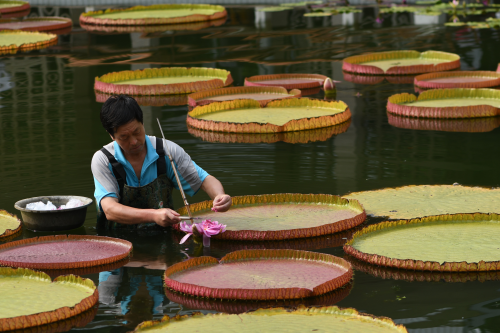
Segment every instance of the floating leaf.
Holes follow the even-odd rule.
[[[410,51],[393,51],[373,53],[349,57],[343,60],[343,71],[361,74],[378,75],[382,75],[386,74],[393,75],[417,74],[456,69],[460,67],[460,57],[455,54],[437,51],[428,51],[424,52]]]
[[[0,295],[0,331],[7,331],[43,325],[72,317],[92,308],[98,301],[98,292],[92,280],[70,275],[58,277],[52,282],[49,276],[42,272],[38,272],[27,269],[17,269],[2,267],[0,271]]]
[[[57,235],[55,236],[44,236],[20,240],[0,245],[0,264],[5,266],[31,268],[36,269],[69,269],[80,268],[103,265],[122,260],[128,257],[132,249],[132,244],[127,241],[114,238],[98,236],[70,235]]]
[[[266,133],[259,134],[249,133],[230,133],[201,130],[188,126],[188,132],[193,135],[205,141],[211,142],[232,143],[272,143],[281,141],[289,143],[306,143],[320,141],[325,141],[336,135],[346,132],[351,124],[351,120],[350,119],[338,125],[311,130],[294,131],[290,132]]]
[[[350,281],[353,273],[350,264],[342,259],[331,255],[313,252],[290,250],[244,250],[230,253],[225,256],[219,261],[211,257],[198,257],[170,266],[165,273],[165,286],[175,291],[195,296],[222,299],[261,300],[295,299],[318,296],[324,294],[341,287]]]
[[[147,25],[168,24],[189,23],[201,21],[216,20],[226,17],[227,13],[224,7],[216,5],[192,4],[159,4],[161,5],[139,6],[123,9],[111,9],[87,12],[80,15],[80,22],[84,24],[107,25]]]
[[[390,125],[400,128],[415,130],[442,131],[447,132],[481,133],[489,132],[500,126],[500,118],[498,117],[477,118],[455,119],[415,118],[409,117],[399,116],[388,113],[388,121]]]
[[[333,102],[312,100],[305,98],[289,98],[291,99],[278,100],[270,102],[263,109],[256,100],[237,100],[221,102],[197,107],[188,113],[187,122],[189,126],[200,129],[212,131],[240,133],[271,133],[306,130],[332,126],[345,122],[351,117],[350,110],[343,101]]]
[[[492,71],[458,71],[454,72],[442,72],[425,74],[415,77],[415,85],[421,88],[429,89],[448,88],[488,88],[500,85],[500,74]]]
[[[301,7],[309,5],[317,5],[322,4],[322,1],[301,1],[303,2],[288,3],[284,3],[280,4],[280,6],[291,7]]]
[[[206,201],[191,205],[192,216],[202,216],[207,219],[215,219],[221,223],[227,225],[226,232],[215,236],[214,239],[251,240],[279,240],[311,237],[330,234],[352,228],[362,223],[366,216],[362,206],[356,200],[350,201],[337,196],[324,194],[273,194],[269,195],[247,196],[237,196],[232,198],[232,206],[231,210],[223,214],[211,212],[212,201]],[[185,213],[185,207],[178,210],[181,215]]]
[[[277,86],[282,87],[288,89],[307,89],[311,88],[322,87],[327,77],[323,75],[315,74],[275,74],[271,75],[259,75],[246,78],[244,85],[247,86]]]
[[[147,95],[166,95],[185,94],[204,90],[221,88],[225,86],[230,85],[233,81],[230,72],[222,69],[206,68],[164,67],[166,68],[147,68],[143,70],[114,72],[95,78],[94,90],[110,94]]]
[[[165,290],[165,294],[170,301],[184,306],[188,308],[193,309],[213,311],[222,312],[230,314],[238,314],[259,309],[268,308],[284,307],[289,308],[296,308],[300,306],[330,306],[339,302],[349,295],[352,288],[352,283],[348,283],[342,287],[336,289],[331,292],[315,297],[311,297],[304,299],[290,299],[280,300],[258,301],[217,300],[196,297],[185,295],[172,291],[167,288]]]
[[[358,313],[355,309],[342,309],[335,306],[330,307],[309,308],[301,307],[292,311],[283,308],[261,309],[254,312],[239,314],[206,314],[196,313],[191,316],[164,317],[161,322],[145,322],[136,327],[135,333],[144,332],[152,333],[165,332],[189,332],[202,331],[207,333],[227,331],[229,327],[234,332],[308,332],[316,330],[324,332],[369,332],[378,333],[389,332],[408,333],[403,325],[397,325],[390,319],[383,317],[378,318],[370,315]]]
[[[0,54],[10,53],[13,54],[19,51],[25,51],[45,48],[52,45],[56,44],[58,39],[57,35],[53,34],[46,33],[40,32],[30,32],[19,30],[4,30],[0,32]]]
[[[449,23],[445,23],[445,26],[459,27],[467,25],[466,23],[462,22],[447,22]]]
[[[4,210],[0,210],[0,240],[2,241],[15,235],[21,231],[21,222],[17,216],[11,214]]]
[[[276,6],[271,6],[267,7],[259,8],[258,11],[263,12],[279,12],[283,11],[292,10],[293,8],[294,7]]]
[[[305,13],[304,16],[307,17],[325,17],[330,16],[333,14],[330,12],[312,12],[308,13]]]
[[[463,118],[486,117],[496,116],[500,114],[500,91],[493,89],[468,89],[456,88],[454,89],[435,89],[422,92],[417,99],[415,95],[406,93],[393,95],[388,100],[387,108],[388,112],[403,116],[429,118]]]
[[[14,14],[16,13],[28,11],[30,10],[30,6],[29,2],[24,1],[8,0],[0,0],[0,13],[3,19],[4,18],[18,16]]]
[[[394,13],[411,12],[415,12],[419,9],[417,7],[409,6],[400,6],[392,5],[392,6],[388,8],[384,8],[380,9],[379,13]]]
[[[52,31],[57,32],[56,30],[63,30],[65,34],[71,31],[72,24],[72,20],[67,18],[59,17],[46,17],[42,18],[27,18],[22,20],[18,19],[0,19],[0,30],[11,30],[34,31]],[[57,33],[62,33],[60,31]]]
[[[426,217],[419,219],[384,222],[366,227],[355,234],[344,246],[344,252],[358,259],[372,264],[403,269],[448,272],[475,271],[494,271],[500,269],[500,251],[497,240],[500,235],[500,216],[496,214],[487,214],[478,213],[474,214],[441,215]]]
[[[180,95],[174,95],[152,96],[148,95],[142,96],[134,96],[134,98],[140,106],[163,106],[168,105],[173,106],[188,105],[188,94],[182,94]],[[96,97],[97,102],[103,103],[110,97],[114,94],[107,94],[95,91]]]
[[[279,87],[228,87],[214,90],[208,90],[190,94],[188,98],[188,104],[193,107],[199,105],[204,105],[216,102],[240,99],[253,99],[259,102],[262,107],[263,107],[269,102],[273,100],[289,98],[297,98],[302,96],[300,90],[293,89],[289,93],[285,88]]]
[[[393,219],[408,219],[443,214],[472,213],[478,212],[489,213],[500,213],[500,189],[489,189],[477,187],[469,187],[457,185],[422,185],[418,186],[412,185],[398,188],[388,188],[379,190],[359,192],[355,192],[345,196],[346,198],[359,200],[364,207],[368,215],[381,216]]]

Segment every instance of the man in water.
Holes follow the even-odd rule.
[[[113,95],[102,106],[100,116],[101,122],[113,141],[94,154],[91,165],[95,186],[95,196],[98,209],[98,228],[117,228],[115,227],[140,228],[148,226],[155,226],[165,227],[180,221],[180,215],[173,210],[172,190],[178,187],[172,167],[166,152],[168,147],[174,161],[184,192],[191,196],[201,189],[213,199],[213,209],[219,212],[226,212],[231,207],[231,197],[225,193],[221,182],[199,167],[182,148],[173,142],[145,135],[142,110],[133,98],[125,95]]]

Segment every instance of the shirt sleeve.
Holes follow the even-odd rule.
[[[190,196],[195,195],[199,190],[204,180],[209,174],[195,163],[187,153],[178,145],[170,141],[163,140],[165,151],[167,148],[166,143],[168,143],[168,148],[170,148],[170,152],[174,161],[184,192]],[[166,156],[167,168],[167,176],[173,181],[175,189],[179,189],[168,156]]]
[[[105,197],[113,197],[119,199],[119,188],[117,180],[113,174],[107,158],[101,151],[97,151],[94,155],[92,159],[91,167],[94,179],[95,186],[95,190],[94,195],[100,211],[102,211],[101,200]]]

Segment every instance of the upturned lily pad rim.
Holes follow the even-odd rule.
[[[455,88],[486,88],[498,86],[500,85],[500,74],[492,71],[452,71],[450,72],[442,72],[430,73],[416,76],[414,82],[415,86],[426,89]],[[456,82],[442,83],[429,81],[429,80],[441,78],[458,78],[461,77],[475,77],[490,78],[490,80],[477,82]]]
[[[423,130],[449,132],[472,133],[480,133],[489,132],[499,127],[500,125],[500,117],[469,118],[461,119],[451,119],[429,118],[418,118],[401,116],[387,113],[388,123],[392,126],[399,128],[411,130]]]
[[[175,95],[156,95],[134,96],[134,98],[140,106],[163,106],[168,105],[173,106],[188,105],[188,94],[181,94]],[[110,97],[115,94],[108,94],[97,91],[95,91],[96,97],[96,102],[103,103]]]
[[[77,304],[71,307],[66,306],[52,311],[42,312],[34,314],[7,318],[0,318],[0,331],[7,331],[26,328],[43,325],[72,317],[77,315],[91,308],[97,304],[99,299],[97,289],[94,283],[91,279],[83,278],[73,275],[59,276],[53,280],[45,273],[23,268],[0,267],[0,275],[15,276],[22,278],[35,279],[39,281],[46,281],[52,283],[77,284],[94,290],[93,294],[83,299]]]
[[[219,132],[246,133],[273,133],[304,130],[314,129],[336,125],[344,122],[351,118],[351,113],[349,107],[344,102],[340,101],[331,102],[327,101],[315,100],[307,98],[288,98],[290,99],[277,100],[269,102],[265,107],[267,109],[287,107],[316,107],[329,108],[343,111],[332,115],[295,119],[289,121],[282,126],[269,123],[260,123],[254,122],[240,123],[205,120],[196,118],[197,116],[210,113],[238,109],[243,109],[262,108],[259,102],[252,99],[245,99],[217,102],[202,106],[198,106],[189,112],[186,120],[188,125],[199,129]]]
[[[35,34],[42,35],[48,39],[39,42],[33,43],[27,43],[13,44],[6,46],[0,46],[0,54],[11,53],[15,53],[18,51],[23,51],[39,49],[47,47],[53,45],[57,43],[58,39],[57,35],[51,33],[47,33],[34,31],[12,30],[0,30],[0,37],[2,33],[3,34],[17,34],[21,35],[26,34]]]
[[[452,53],[437,51],[430,51],[420,52],[412,50],[401,50],[399,51],[391,51],[371,53],[367,54],[348,57],[344,59],[342,69],[347,72],[372,75],[399,75],[418,74],[450,70],[460,68],[460,56]],[[412,58],[421,58],[440,59],[444,61],[436,65],[431,64],[425,65],[399,66],[390,67],[385,73],[381,68],[369,65],[363,65],[362,63],[373,61],[396,59],[410,59]]]
[[[298,143],[307,143],[319,141],[325,141],[336,135],[346,132],[349,128],[351,123],[351,119],[349,119],[341,124],[315,129],[289,132],[269,133],[235,133],[217,132],[198,129],[187,125],[188,132],[192,135],[199,138],[204,141],[210,142],[229,143],[273,143],[282,141],[283,142],[295,144]]]
[[[288,74],[282,74],[260,75],[253,76],[245,78],[244,86],[277,86],[282,87],[289,90],[292,89],[307,89],[319,87],[322,87],[324,82],[328,77],[323,75],[317,74],[295,74],[292,73]],[[278,80],[280,79],[319,79],[324,80],[321,82],[315,81],[300,83],[279,84],[271,82],[257,82],[260,81],[267,81]]]
[[[259,102],[263,108],[268,102],[276,99],[293,98],[297,98],[301,97],[301,90],[293,89],[288,92],[284,87],[275,87],[271,86],[267,87],[262,87],[256,86],[254,87],[229,87],[202,91],[190,94],[188,97],[188,105],[192,107],[204,105],[220,101],[208,99],[211,97],[239,94],[255,94],[257,93],[268,94],[270,98],[266,100],[259,101]],[[273,95],[282,94],[290,95],[288,97],[272,98]]]
[[[9,13],[19,12],[23,11],[28,10],[30,9],[30,5],[29,2],[24,1],[12,0],[7,1],[3,0],[4,1],[0,1],[0,5],[2,3],[7,3],[11,4],[12,3],[16,3],[20,5],[18,6],[0,8],[0,13],[4,14]]]
[[[232,84],[233,80],[230,72],[222,69],[198,67],[165,67],[161,68],[148,68],[141,70],[113,72],[95,78],[94,90],[110,94],[147,95],[173,95],[186,94],[198,91],[219,88]],[[126,84],[114,84],[117,82],[149,78],[170,77],[178,77],[181,76],[206,76],[218,78],[204,81],[198,81],[183,83],[142,85]]]
[[[385,317],[378,317],[368,314],[359,312],[352,308],[340,308],[336,306],[318,307],[308,307],[300,306],[293,310],[280,307],[279,308],[259,309],[253,312],[246,313],[243,315],[267,317],[274,315],[285,314],[289,314],[306,315],[310,316],[316,314],[322,315],[326,314],[330,314],[334,316],[345,316],[346,319],[357,320],[368,322],[375,322],[391,328],[400,333],[409,333],[404,326],[396,324],[392,319]],[[221,313],[215,314],[207,314],[205,315],[199,312],[195,312],[191,315],[187,315],[171,317],[167,315],[162,318],[161,321],[147,321],[142,323],[137,326],[133,333],[147,332],[149,328],[162,327],[168,327],[169,323],[176,321],[181,321],[188,320],[192,318],[215,317],[219,317],[236,316],[236,314],[225,314]]]
[[[392,95],[388,98],[387,111],[394,114],[408,117],[427,118],[468,118],[491,117],[500,115],[500,109],[490,105],[457,106],[447,107],[422,107],[409,105],[409,103],[425,100],[443,100],[453,98],[468,98],[481,100],[481,98],[496,99],[500,99],[500,90],[492,89],[478,89],[452,88],[450,89],[433,89],[422,92],[418,97],[412,94],[405,93]]]
[[[16,215],[12,214],[5,210],[0,210],[0,216],[6,216],[15,220],[18,222],[18,227],[14,229],[6,229],[5,233],[0,234],[0,241],[4,241],[4,240],[13,236],[17,234],[21,231],[22,227],[22,225],[21,221]]]
[[[255,204],[269,205],[283,203],[318,203],[340,205],[359,213],[354,217],[331,223],[315,227],[270,231],[246,230],[227,230],[223,233],[213,236],[214,239],[229,240],[251,240],[255,241],[292,239],[312,237],[331,234],[353,228],[363,223],[366,218],[366,214],[361,204],[355,199],[346,199],[338,196],[327,194],[304,194],[284,193],[280,194],[270,194],[258,195],[238,196],[232,197],[232,208],[242,205]],[[201,212],[209,212],[213,204],[213,200],[209,200],[198,203],[192,204],[190,206],[192,213]],[[183,207],[177,210],[181,215],[187,215],[187,209]],[[174,228],[179,229],[179,224],[175,224]]]
[[[48,31],[50,32],[72,27],[72,20],[68,18],[60,17],[43,17],[29,18],[22,19],[0,19],[0,24],[7,23],[14,23],[33,22],[37,22],[52,21],[55,23],[51,25],[43,25],[23,28],[18,30],[25,31]],[[5,30],[11,30],[11,29],[7,29],[3,28]],[[18,29],[12,29],[13,31]]]
[[[223,18],[227,16],[226,10],[223,6],[217,5],[195,4],[158,4],[154,5],[144,6],[141,5],[123,9],[108,9],[104,11],[100,10],[80,14],[80,22],[84,24],[105,25],[154,25],[165,24],[188,23],[194,22],[215,20]],[[167,10],[171,9],[212,9],[217,11],[212,15],[195,14],[187,16],[168,18],[151,18],[129,19],[102,19],[97,16],[104,14],[148,10]]]
[[[396,228],[403,225],[429,224],[442,221],[483,221],[487,219],[489,221],[493,220],[500,221],[500,215],[496,214],[491,214],[475,213],[473,214],[449,214],[430,216],[421,218],[406,220],[388,221],[368,226],[355,233],[351,239],[347,241],[343,248],[346,253],[360,260],[376,265],[401,269],[445,272],[486,271],[493,271],[500,270],[500,261],[483,261],[470,263],[465,261],[457,262],[445,262],[441,265],[439,262],[414,259],[398,259],[376,254],[362,252],[356,249],[353,244],[356,242],[356,238],[365,235],[384,229]]]
[[[22,262],[16,262],[0,260],[0,265],[6,266],[27,268],[32,269],[47,269],[51,270],[60,269],[72,269],[89,267],[109,264],[127,258],[132,250],[132,243],[122,239],[103,236],[79,235],[52,235],[48,236],[43,236],[19,240],[3,244],[0,245],[0,252],[12,248],[16,248],[39,243],[46,243],[70,241],[78,241],[111,242],[119,243],[128,247],[128,251],[121,254],[98,260],[83,261],[66,263],[44,263]]]
[[[327,254],[297,250],[285,249],[287,250],[242,250],[229,253],[219,261],[215,258],[211,257],[203,257],[193,258],[183,262],[177,263],[169,267],[165,272],[164,281],[166,287],[175,291],[195,296],[222,299],[259,300],[294,299],[318,296],[329,292],[345,285],[351,280],[353,273],[351,265],[344,259]],[[235,262],[267,260],[270,259],[283,259],[320,262],[337,265],[346,270],[343,274],[314,287],[312,290],[305,288],[278,288],[256,289],[232,288],[212,288],[186,283],[179,282],[170,278],[173,274],[199,266],[203,267]]]

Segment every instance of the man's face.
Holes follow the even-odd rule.
[[[138,121],[134,119],[134,120],[128,123],[117,128],[112,139],[118,143],[118,144],[125,153],[131,155],[138,154],[145,149],[145,130],[143,124]]]

